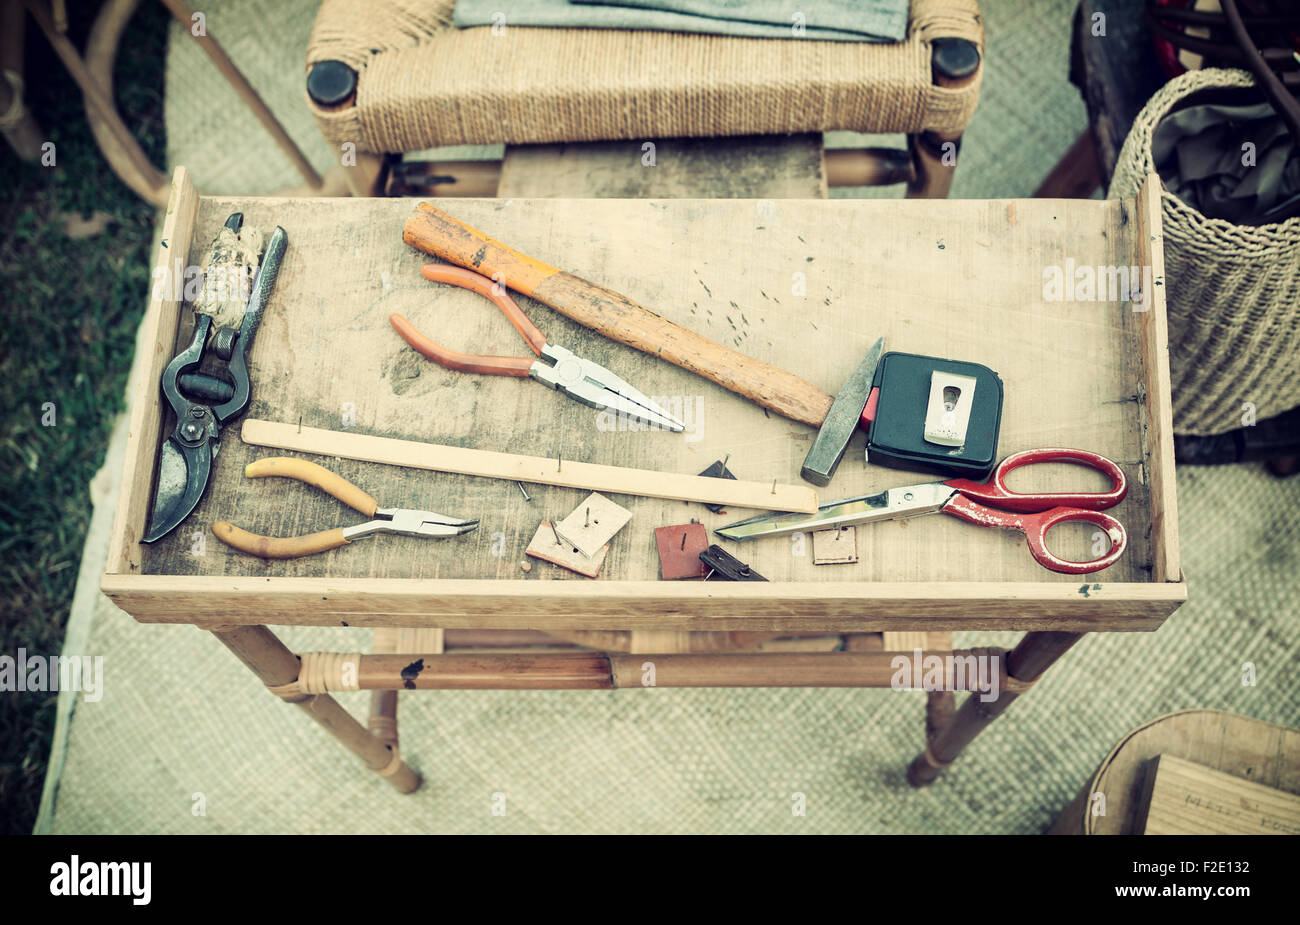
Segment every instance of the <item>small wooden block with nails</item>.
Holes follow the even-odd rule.
[[[709,546],[706,528],[702,524],[692,523],[655,528],[655,540],[660,563],[661,579],[666,580],[700,578],[707,574],[708,569],[700,559],[700,553],[704,552]]]
[[[601,495],[593,492],[566,517],[555,525],[560,537],[585,555],[592,556],[612,539],[615,534],[625,526],[632,516],[630,512]]]
[[[607,544],[598,549],[594,556],[587,556],[570,544],[564,542],[557,536],[553,522],[543,520],[525,551],[528,556],[550,562],[581,575],[592,578],[596,578],[604,564],[609,548]]]
[[[817,531],[812,534],[813,565],[856,563],[858,559],[856,528],[851,526],[828,530]]]

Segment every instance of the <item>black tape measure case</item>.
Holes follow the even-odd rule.
[[[863,417],[871,421],[866,452],[868,464],[977,479],[988,478],[996,461],[1003,396],[1003,383],[994,371],[980,364],[891,351],[881,358],[874,377],[871,395]]]

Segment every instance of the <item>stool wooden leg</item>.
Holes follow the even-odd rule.
[[[908,768],[908,781],[917,788],[935,780],[944,768],[958,756],[964,747],[1010,706],[1020,693],[1003,689],[993,701],[983,702],[978,693],[970,694],[953,716],[935,735]],[[1007,656],[1006,672],[1011,678],[1026,683],[1035,681],[1066,651],[1081,638],[1083,634],[1059,632],[1028,632]]]
[[[914,162],[915,178],[908,186],[905,198],[947,198],[951,187],[961,140],[961,135],[946,136],[933,132],[927,132],[908,136],[908,145]]]
[[[370,733],[329,694],[304,694],[293,689],[299,673],[299,659],[265,625],[209,627],[210,631],[246,665],[267,687],[287,701],[295,704],[362,760],[368,768],[382,776],[401,793],[411,793],[420,786],[421,777],[396,755],[390,747]]]

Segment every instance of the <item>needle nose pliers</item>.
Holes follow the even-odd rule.
[[[305,556],[343,546],[358,538],[382,532],[411,536],[442,538],[469,532],[477,527],[478,520],[460,520],[438,513],[397,508],[379,509],[377,500],[345,479],[314,463],[296,458],[272,457],[258,460],[245,466],[245,476],[252,478],[275,476],[297,479],[324,491],[373,520],[350,527],[341,527],[298,537],[282,538],[255,535],[222,520],[212,525],[213,533],[224,543],[243,552],[264,558],[283,559]]]
[[[390,314],[390,323],[406,342],[425,357],[447,368],[459,371],[533,378],[589,406],[677,432],[685,431],[685,425],[640,391],[602,366],[582,358],[562,347],[550,343],[524,313],[502,285],[470,270],[439,264],[429,264],[422,267],[422,274],[431,281],[449,283],[484,295],[501,310],[539,358],[468,355],[442,347],[425,336],[400,314]]]

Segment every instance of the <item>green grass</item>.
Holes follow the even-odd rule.
[[[0,614],[0,655],[60,653],[90,512],[88,483],[101,464],[114,419],[120,410],[137,327],[146,305],[154,209],[135,196],[108,168],[87,126],[81,95],[39,31],[28,22],[25,97],[47,139],[55,144],[56,163],[52,168],[22,162],[0,141],[0,318]],[[30,833],[36,817],[52,737],[57,694],[0,692],[0,833]],[[115,78],[118,110],[155,165],[164,163],[163,99],[167,15],[160,4],[143,4],[122,39]],[[96,236],[75,240],[64,234],[64,217],[75,212],[87,216],[98,211],[112,216],[114,222]],[[70,36],[80,48],[99,4],[69,3]],[[43,404],[55,405],[56,426],[42,425]]]

